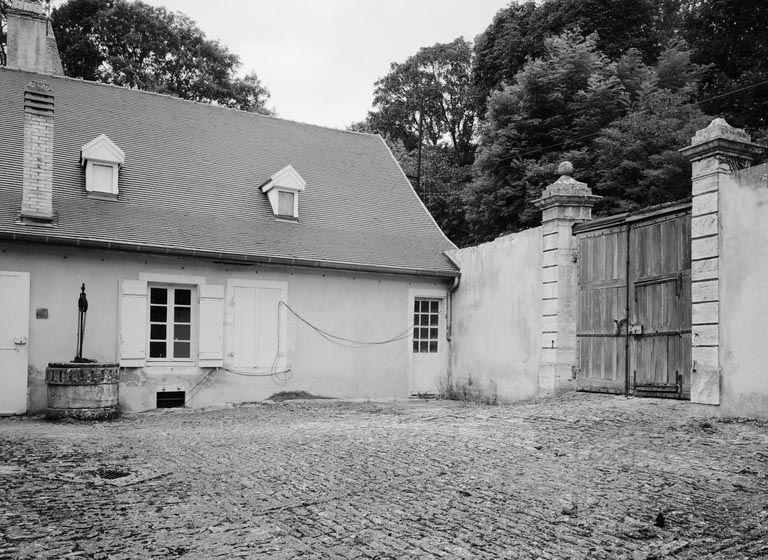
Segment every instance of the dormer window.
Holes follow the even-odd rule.
[[[278,191],[278,211],[277,215],[284,216],[296,217],[297,213],[295,208],[296,194],[293,192],[280,190],[282,191]]]
[[[119,147],[106,136],[102,134],[81,148],[81,163],[85,168],[86,189],[87,193],[102,197],[116,198],[119,193],[119,168],[124,164],[125,154]]]
[[[298,219],[298,194],[306,189],[306,183],[294,168],[290,164],[273,175],[261,188],[267,195],[274,214],[277,218]]]

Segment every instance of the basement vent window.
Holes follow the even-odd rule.
[[[274,215],[279,218],[286,218],[292,220],[297,220],[299,216],[299,194],[305,190],[306,186],[306,182],[291,165],[288,165],[271,176],[269,180],[261,186],[262,192],[266,193]]]
[[[185,406],[186,395],[186,391],[165,391],[156,393],[156,408],[179,408]]]
[[[85,185],[87,193],[102,198],[117,198],[119,191],[119,168],[125,163],[125,153],[105,135],[103,134],[81,147],[81,164],[85,169]]]

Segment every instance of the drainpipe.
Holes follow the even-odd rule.
[[[446,339],[448,347],[448,359],[447,376],[448,386],[450,389],[453,375],[452,368],[452,340],[453,306],[453,295],[460,285],[461,276],[456,276],[453,280],[452,284],[448,291],[447,303],[448,309],[448,315],[446,327]],[[460,267],[458,263],[445,252],[444,255],[460,270]]]

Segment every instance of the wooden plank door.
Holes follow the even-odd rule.
[[[638,395],[681,398],[690,395],[691,325],[690,235],[690,212],[684,211],[629,224],[629,295],[629,352],[631,389]]]
[[[627,238],[626,227],[622,225],[579,234],[579,290],[577,332],[577,352],[579,357],[578,386],[581,390],[616,393],[624,393],[626,389],[626,303],[627,285],[626,280]]]

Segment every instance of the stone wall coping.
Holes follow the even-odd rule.
[[[762,156],[767,149],[763,146],[749,142],[720,137],[709,140],[680,149],[677,151],[692,161],[696,161],[710,157],[719,156],[729,156],[748,159],[751,161],[755,160]]]
[[[542,210],[558,206],[588,207],[592,207],[604,197],[590,194],[554,194],[542,197],[533,201],[533,205]]]

